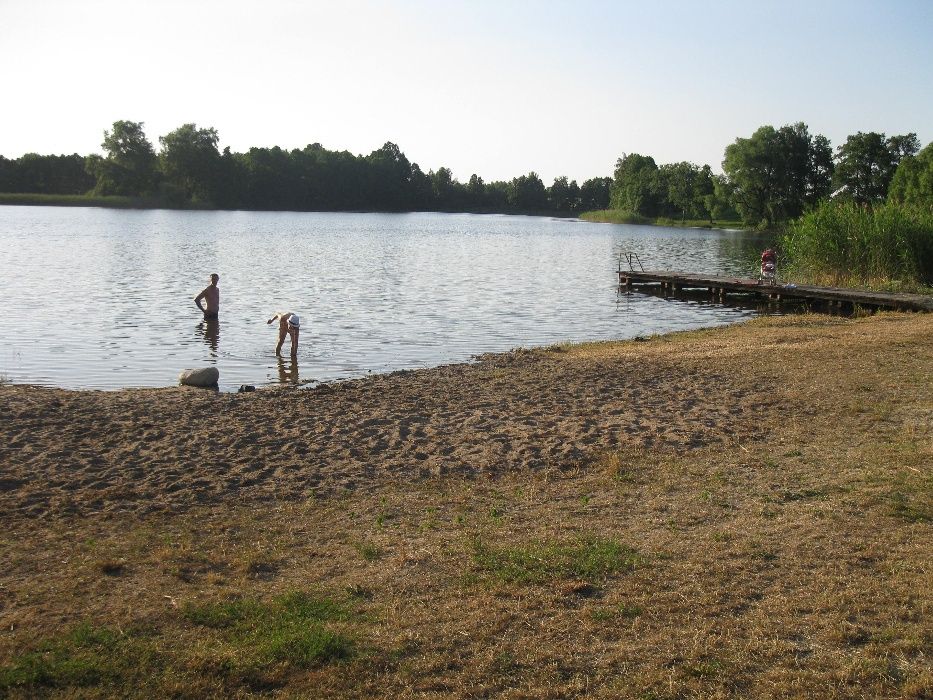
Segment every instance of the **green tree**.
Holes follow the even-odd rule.
[[[162,172],[167,183],[176,188],[186,200],[199,201],[211,201],[215,187],[220,159],[220,154],[217,148],[218,134],[214,128],[199,128],[193,123],[187,123],[166,135],[159,138],[161,149],[159,157]]]
[[[102,147],[106,154],[104,158],[94,155],[88,157],[86,166],[88,171],[96,178],[95,193],[105,195],[112,194],[116,195],[137,196],[151,192],[155,188],[157,174],[156,167],[157,159],[152,145],[145,136],[143,123],[121,120],[114,123],[111,131],[105,131]]]
[[[491,210],[496,211],[505,211],[509,210],[512,187],[512,183],[499,180],[487,183],[485,187],[487,207]]]
[[[830,142],[824,135],[817,135],[812,138],[810,151],[809,174],[805,194],[805,201],[808,208],[812,208],[830,196],[833,190],[832,183],[835,166]]]
[[[858,132],[847,138],[846,142],[838,148],[836,157],[835,184],[842,192],[844,196],[860,204],[873,204],[883,201],[887,195],[889,186],[900,161],[906,157],[913,156],[919,148],[919,143],[914,133],[886,138],[883,133],[871,132]]]
[[[15,178],[14,173],[14,162],[1,155],[0,156],[0,192],[15,192],[13,183]]]
[[[714,223],[712,210],[708,205],[710,202],[710,198],[715,192],[715,187],[714,176],[709,165],[705,165],[698,170],[696,179],[694,185],[694,210],[698,216],[702,216],[709,219],[710,224]]]
[[[433,187],[430,177],[421,170],[420,166],[416,163],[412,163],[410,180],[412,196],[412,205],[414,209],[421,210],[432,209],[434,200]]]
[[[740,217],[733,203],[735,199],[734,189],[728,178],[724,175],[711,174],[713,190],[703,196],[704,206],[712,223],[714,219],[723,220],[733,220]]]
[[[294,170],[294,161],[290,154],[279,147],[267,148],[252,147],[247,153],[235,155],[242,177],[243,208],[266,210],[284,210],[297,209],[301,198],[301,182]]]
[[[612,178],[608,177],[599,177],[586,180],[580,187],[580,209],[583,211],[591,211],[607,209],[610,205],[610,189],[612,182]]]
[[[933,207],[933,141],[914,156],[905,156],[896,169],[889,188],[888,199],[896,203]]]
[[[660,198],[658,190],[658,167],[652,157],[631,153],[617,160],[611,192],[611,203],[613,208],[623,210],[637,215],[650,217],[656,215]]]
[[[806,207],[825,195],[827,171],[831,166],[825,154],[830,142],[821,136],[811,137],[806,124],[800,122],[777,129],[769,125],[762,126],[749,138],[739,138],[726,148],[723,169],[729,179],[736,208],[746,223],[769,226],[776,222],[799,216]]]
[[[482,177],[474,173],[470,178],[467,185],[467,192],[469,199],[471,208],[480,210],[484,209],[488,206],[487,201],[487,195],[486,186]]]
[[[453,176],[452,172],[449,168],[441,167],[435,172],[430,170],[428,175],[432,183],[432,188],[434,199],[438,207],[444,210],[454,210],[457,198],[457,182]]]
[[[548,202],[551,209],[561,212],[570,212],[575,210],[579,205],[579,187],[575,181],[569,182],[567,176],[561,176],[556,178],[547,193]]]
[[[547,191],[540,177],[533,171],[514,179],[510,182],[508,199],[509,207],[521,211],[544,211],[548,209]]]
[[[665,184],[666,194],[665,202],[684,221],[689,215],[691,219],[696,213],[697,193],[700,169],[694,164],[687,162],[672,163],[659,166],[659,182]]]
[[[371,153],[365,160],[367,186],[365,190],[365,196],[370,206],[380,210],[396,211],[410,209],[412,205],[411,177],[412,169],[410,162],[398,146],[391,142],[386,142],[381,148]]]
[[[774,220],[778,185],[777,138],[775,129],[771,126],[762,126],[749,138],[737,138],[735,142],[726,148],[723,168],[732,186],[732,198],[744,221],[756,224],[763,221],[769,226]]]
[[[28,153],[12,161],[0,157],[0,191],[9,192],[54,194],[84,194],[94,187],[95,179],[85,170],[86,158],[77,154],[56,156]]]

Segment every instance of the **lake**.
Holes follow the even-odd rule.
[[[312,383],[470,360],[476,354],[572,341],[615,339],[730,323],[755,315],[755,310],[618,292],[616,271],[619,250],[636,250],[646,268],[752,276],[763,240],[744,232],[585,223],[578,220],[503,215],[253,212],[132,211],[91,208],[0,206],[0,380],[72,388],[156,387],[174,385],[182,368],[217,365],[223,391],[245,384]],[[265,322],[278,310],[298,313],[303,321],[297,362],[274,355],[277,329]],[[219,324],[208,328],[192,301],[214,271],[220,275],[221,307]]]

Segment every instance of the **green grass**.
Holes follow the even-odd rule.
[[[608,209],[580,213],[579,218],[588,221],[602,223],[641,224],[652,224],[653,220],[628,211],[616,209]]]
[[[623,569],[633,569],[645,560],[634,550],[613,539],[585,538],[569,543],[537,542],[513,546],[504,545],[494,546],[477,537],[472,543],[472,560],[478,571],[504,583],[537,584],[552,580],[566,578],[578,578],[590,581],[600,581]]]
[[[300,591],[284,595],[267,604],[253,599],[228,602],[185,606],[182,611],[185,618],[194,625],[218,631],[216,654],[239,671],[255,671],[272,663],[285,662],[302,669],[324,661],[350,656],[351,642],[342,636],[326,629],[323,622],[347,619],[347,612],[342,606],[329,599],[315,597]]]
[[[642,216],[624,210],[612,209],[583,212],[578,218],[588,221],[600,223],[608,223],[653,225],[677,227],[737,229],[746,229],[745,224],[739,220],[700,220],[692,219],[686,220],[666,218],[667,217],[651,218]]]
[[[100,196],[90,195],[59,195],[32,193],[0,193],[0,205],[26,205],[122,208],[126,209],[173,208],[198,209],[210,207],[189,203],[182,207],[177,206],[155,197]]]
[[[362,558],[368,562],[373,562],[377,560],[383,555],[383,549],[374,543],[362,541],[364,542],[359,542],[354,545]]]
[[[153,654],[150,645],[143,639],[131,634],[120,634],[106,627],[95,627],[85,622],[55,639],[42,641],[36,648],[21,655],[10,664],[0,667],[0,692],[14,689],[61,688],[78,688],[131,682],[141,674],[161,664],[157,654]]]
[[[224,694],[242,689],[271,688],[281,684],[286,673],[349,657],[354,653],[352,640],[327,628],[326,623],[350,619],[347,607],[331,599],[296,590],[267,602],[248,598],[233,601],[185,604],[162,630],[115,630],[84,623],[56,638],[44,640],[0,668],[0,695],[15,690],[30,694],[43,688],[69,689],[94,688],[105,693],[109,687],[137,688],[142,695],[149,694],[142,689],[170,688],[196,676],[202,686]]]
[[[618,620],[631,620],[643,615],[643,610],[640,606],[627,604],[624,603],[610,608],[598,608],[593,610],[590,615],[592,620],[596,622],[606,622]]]
[[[891,506],[891,515],[915,523],[926,523],[933,522],[933,511],[930,507],[929,498],[929,492],[925,493],[927,502],[923,501],[923,495],[911,495],[898,489],[890,494],[889,499]]]

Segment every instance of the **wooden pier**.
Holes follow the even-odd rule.
[[[822,306],[849,308],[859,307],[905,311],[933,311],[933,296],[913,294],[874,292],[851,289],[780,283],[771,284],[752,279],[703,275],[680,272],[623,270],[621,266],[618,272],[620,287],[630,290],[634,288],[657,288],[663,293],[675,294],[689,290],[707,290],[711,298],[723,301],[730,295],[752,296],[773,302],[788,301],[807,302]]]

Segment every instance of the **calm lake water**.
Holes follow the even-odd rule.
[[[618,292],[616,270],[619,250],[635,250],[648,268],[751,276],[762,242],[746,233],[603,224],[536,217],[424,213],[388,214],[132,211],[86,208],[0,206],[0,379],[70,388],[158,387],[176,384],[180,369],[216,364],[223,389],[283,382],[310,383],[464,361],[479,353],[573,341],[612,339],[729,323],[754,315],[756,311]],[[303,320],[297,364],[274,355],[277,331],[265,321],[278,310],[295,311]],[[221,312],[216,331],[206,327],[192,300],[216,270],[220,274]]]

